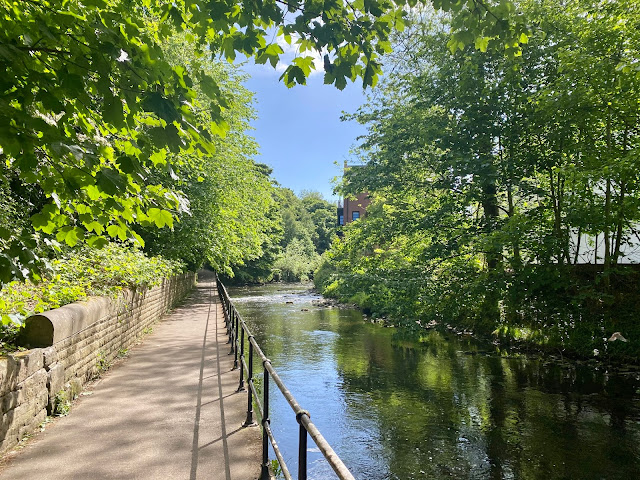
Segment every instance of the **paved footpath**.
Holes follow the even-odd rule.
[[[238,371],[231,371],[233,360],[229,353],[223,315],[212,277],[201,277],[201,281],[186,301],[154,327],[154,332],[129,351],[128,358],[108,372],[89,389],[92,394],[81,396],[68,416],[57,420],[34,438],[0,470],[0,479],[176,479],[255,480],[260,474],[260,429],[256,427],[241,428],[246,415],[246,393],[236,393],[239,378]]]

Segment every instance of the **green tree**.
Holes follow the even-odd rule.
[[[179,173],[181,165],[173,160],[195,155],[213,155],[216,137],[225,132],[224,113],[231,103],[201,64],[174,65],[165,58],[164,44],[176,31],[183,32],[201,59],[220,54],[232,61],[238,53],[254,57],[256,62],[276,64],[283,50],[273,41],[273,31],[287,42],[297,44],[300,53],[281,77],[287,85],[303,83],[313,67],[312,57],[304,52],[314,51],[324,55],[325,82],[343,88],[348,80],[362,79],[365,87],[375,85],[380,69],[379,55],[390,50],[389,36],[393,29],[404,26],[405,2],[293,1],[282,5],[276,1],[208,2],[200,0],[146,0],[28,1],[1,0],[0,7],[0,157],[4,179],[14,176],[44,202],[28,205],[32,228],[6,228],[1,231],[0,282],[36,272],[40,261],[34,253],[43,239],[54,247],[61,242],[72,247],[82,241],[97,247],[112,239],[143,243],[133,225],[143,223],[171,227],[175,216],[186,210],[183,196],[161,183],[163,173]],[[459,3],[435,2],[436,7],[454,12],[456,20],[451,46],[455,48],[482,37],[482,45],[497,36],[516,54],[519,42],[526,39],[525,29],[510,1],[485,2],[472,1]],[[203,124],[197,112],[209,110],[212,122]],[[197,88],[207,96],[198,99]]]
[[[336,207],[326,200],[318,192],[303,192],[299,198],[290,189],[276,188],[274,192],[275,206],[269,213],[269,218],[274,219],[275,223],[267,234],[260,256],[234,269],[234,278],[228,280],[240,283],[264,282],[274,280],[297,281],[301,280],[305,281],[312,277],[319,261],[319,254],[327,249],[336,236]]]
[[[326,201],[319,192],[302,192],[301,197],[302,204],[310,215],[315,228],[314,234],[312,238],[317,253],[320,254],[329,249],[336,236],[337,214],[336,206],[330,202]]]
[[[345,237],[330,250],[318,275],[325,292],[345,298],[354,298],[380,314],[456,323],[490,332],[498,327],[526,329],[527,335],[590,352],[596,347],[604,350],[601,331],[634,330],[636,325],[620,307],[629,304],[628,296],[609,288],[615,266],[627,246],[637,245],[638,205],[639,76],[631,58],[638,55],[636,24],[640,18],[638,5],[631,1],[614,4],[587,0],[566,5],[562,2],[523,2],[526,13],[538,27],[519,57],[506,57],[493,49],[457,48],[455,52],[441,48],[448,35],[448,19],[431,16],[419,19],[397,42],[406,47],[391,60],[395,67],[378,98],[352,117],[370,128],[359,150],[367,165],[346,173],[344,193],[369,192],[375,199],[366,219],[345,228]],[[579,266],[586,252],[594,259],[594,248],[600,248],[595,262],[603,265],[604,272]],[[602,306],[618,305],[614,319]],[[587,280],[589,272],[595,272],[595,282]]]
[[[310,213],[301,199],[294,194],[290,189],[280,188],[278,192],[278,202],[283,230],[283,234],[280,244],[281,252],[275,260],[273,265],[274,279],[279,280],[291,281],[302,280],[307,280],[315,269],[318,255],[314,243],[316,236],[316,226]]]

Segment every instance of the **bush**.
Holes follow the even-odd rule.
[[[321,258],[321,262],[319,266],[314,273],[314,284],[315,288],[322,292],[333,282],[337,272],[335,265],[329,260],[327,254],[323,254]]]

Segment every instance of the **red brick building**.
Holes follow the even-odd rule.
[[[346,224],[363,217],[366,215],[366,208],[370,205],[371,201],[367,193],[361,193],[353,200],[346,198],[344,200],[343,212],[345,225]]]
[[[355,199],[344,198],[344,202],[342,207],[338,206],[338,225],[344,225],[363,217],[366,215],[366,208],[370,205],[371,201],[367,193],[365,192],[357,195]],[[359,166],[348,166],[345,161],[344,169],[352,168],[356,168]]]

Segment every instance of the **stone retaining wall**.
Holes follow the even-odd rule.
[[[133,345],[143,332],[189,292],[195,284],[195,274],[189,273],[164,280],[162,284],[151,289],[139,292],[125,291],[117,298],[95,297],[28,318],[23,329],[22,342],[27,347],[40,347],[0,358],[0,453],[12,448],[25,436],[35,431],[38,427],[54,409],[57,395],[75,396],[81,391],[83,384],[100,373],[124,350]]]

